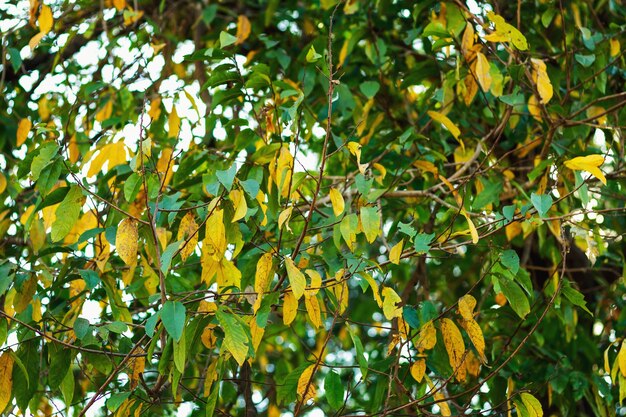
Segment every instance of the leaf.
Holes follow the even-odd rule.
[[[229,197],[233,204],[235,212],[234,212],[232,220],[233,223],[245,217],[247,210],[247,205],[245,197],[242,191],[238,190],[239,189],[235,189],[230,192]]]
[[[130,369],[131,367],[130,384],[132,390],[136,388],[141,377],[145,369],[145,365],[146,359],[145,357],[135,357],[131,359]],[[140,347],[139,347],[132,352],[136,355],[140,355],[145,354],[145,351]]]
[[[611,38],[613,39],[610,39],[610,55],[611,57],[615,57],[620,54],[621,50],[621,48],[619,40],[615,38]]]
[[[10,402],[12,397],[13,371],[14,358],[12,352],[10,351],[4,351],[0,356],[0,412],[1,414]]]
[[[379,90],[380,88],[380,84],[376,81],[367,81],[359,85],[359,87],[360,91],[369,99],[373,98]]]
[[[283,226],[287,225],[286,226],[287,230],[291,232],[292,232],[291,228],[289,226],[289,221],[293,211],[293,206],[291,206],[281,212],[278,217],[278,224],[279,230],[282,230]]]
[[[545,217],[552,205],[552,199],[550,195],[543,194],[539,194],[531,193],[531,201],[534,207],[537,211],[540,217]]]
[[[177,234],[177,240],[180,241],[182,240],[186,242],[185,246],[181,249],[180,254],[183,262],[194,252],[198,242],[198,226],[195,220],[195,216],[192,212],[188,212],[181,220]]]
[[[390,287],[384,287],[382,291],[383,303],[383,311],[384,315],[388,320],[392,320],[394,318],[402,316],[402,308],[396,304],[402,302],[402,300],[398,294]]]
[[[32,128],[32,122],[27,118],[22,118],[18,124],[16,136],[16,147],[20,147],[26,140],[29,133]]]
[[[220,34],[219,38],[220,42],[220,48],[224,48],[236,43],[239,39],[237,37],[230,34],[228,32],[222,31]]]
[[[249,347],[248,345],[249,339],[244,328],[242,321],[238,320],[232,312],[228,312],[218,309],[216,315],[225,334],[224,345],[229,352],[233,355],[239,366],[243,365],[248,353]]]
[[[272,278],[273,261],[272,252],[265,252],[259,259],[257,263],[255,276],[254,289],[259,295],[263,293],[267,290]]]
[[[124,218],[118,225],[116,235],[116,250],[121,259],[128,265],[134,265],[137,261],[138,239],[139,240],[137,222],[131,218]]]
[[[463,364],[463,360],[465,351],[465,347],[462,336],[458,328],[453,321],[447,318],[441,318],[441,330],[444,343],[449,358],[449,362],[456,376],[456,379],[460,382],[464,382],[466,375],[466,370]]]
[[[321,312],[320,308],[319,301],[315,295],[310,295],[306,294],[304,298],[305,298],[305,305],[307,312],[309,318],[311,322],[316,329],[321,327],[322,325]]]
[[[177,113],[176,106],[173,105],[170,113],[168,119],[168,137],[173,138],[178,138],[180,133],[180,124],[181,120]]]
[[[168,245],[165,249],[161,255],[161,271],[163,274],[167,274],[170,268],[172,259],[180,247],[183,242],[181,241],[177,241]]]
[[[373,243],[381,232],[380,227],[380,214],[378,211],[377,207],[369,207],[361,207],[360,212],[360,216],[361,224],[367,240],[369,243]]]
[[[526,296],[523,291],[517,283],[507,278],[503,278],[498,281],[503,293],[513,309],[517,313],[519,317],[523,319],[530,311],[530,307],[529,302]]]
[[[423,379],[425,374],[426,368],[426,363],[424,359],[418,359],[411,365],[410,372],[412,377],[420,384]]]
[[[464,320],[474,320],[474,315],[473,311],[476,305],[476,299],[471,295],[467,294],[461,298],[458,303],[459,312]]]
[[[476,321],[472,319],[473,320],[466,320],[461,322],[462,326],[467,333],[472,343],[476,349],[482,362],[484,363],[486,362],[485,351],[485,343],[484,336],[482,330],[479,325]]]
[[[619,365],[619,369],[622,375],[622,376],[626,377],[626,340],[625,338],[622,342],[620,349],[617,356],[617,360]]]
[[[435,236],[435,234],[425,234],[421,233],[414,236],[414,249],[418,254],[423,253],[427,253],[430,249],[430,244]]]
[[[51,238],[53,242],[57,242],[63,239],[71,231],[78,219],[82,210],[83,202],[83,196],[81,188],[73,184],[63,200],[55,211],[56,219],[52,225],[51,234]]]
[[[304,292],[306,285],[306,279],[303,273],[300,271],[291,258],[285,258],[285,265],[293,293],[297,301],[301,298]]]
[[[518,254],[513,250],[504,250],[500,255],[500,261],[502,265],[509,269],[512,274],[516,275],[519,270],[520,266],[520,260]]]
[[[531,58],[531,64],[533,68],[533,80],[536,84],[539,95],[541,99],[541,103],[545,104],[549,102],[553,95],[553,88],[551,82],[547,73],[546,65],[543,61],[539,59]]]
[[[587,308],[586,302],[582,293],[573,288],[569,285],[563,285],[562,290],[564,296],[573,304],[581,308],[593,317],[593,313]]]
[[[604,155],[595,154],[591,155],[576,157],[564,162],[564,165],[568,168],[572,170],[582,170],[588,172],[592,175],[598,179],[605,185],[607,184],[606,178],[602,172],[599,168],[604,162]]]
[[[302,398],[302,403],[306,403],[309,399],[313,399],[316,395],[316,389],[313,380],[313,374],[316,369],[316,365],[311,365],[306,368],[300,376],[298,380],[297,390],[297,394]]]
[[[184,305],[177,301],[166,301],[162,308],[160,317],[167,332],[173,338],[175,342],[178,342],[182,336],[186,319],[186,309]]]
[[[349,248],[352,250],[356,242],[356,237],[358,225],[358,219],[357,215],[353,213],[345,216],[340,223],[340,230],[341,234]]]
[[[329,404],[333,410],[338,410],[344,405],[345,391],[340,377],[334,370],[330,370],[326,376],[324,380],[324,386],[325,396]]]
[[[53,24],[53,16],[52,11],[50,7],[46,5],[42,5],[40,13],[38,20],[39,27],[40,29],[40,33],[46,34],[52,30]]]
[[[338,216],[344,212],[345,206],[344,200],[342,194],[335,188],[331,188],[329,194],[333,210],[334,215],[338,217]]]
[[[541,403],[532,395],[528,393],[521,393],[520,397],[521,397],[523,403],[528,413],[529,417],[543,417],[543,411]]]
[[[489,62],[485,56],[480,51],[476,55],[476,76],[481,87],[485,92],[489,91],[492,82],[492,78],[490,72],[490,66]],[[471,26],[470,24],[467,25]]]
[[[241,44],[250,36],[251,30],[251,24],[248,18],[244,15],[238,15],[237,28],[236,37],[237,41],[234,43],[238,45]]]
[[[314,46],[311,46],[308,52],[307,51],[306,60],[307,62],[312,63],[317,62],[322,56],[316,52]]]
[[[437,340],[436,331],[435,327],[432,321],[429,321],[421,327],[417,340],[415,344],[416,349],[420,350],[420,351],[432,349],[436,344]]]
[[[528,44],[524,35],[516,28],[508,23],[500,16],[492,12],[488,12],[487,15],[490,20],[495,24],[495,30],[492,34],[485,36],[486,40],[494,42],[511,42],[516,49],[523,51],[528,49]]]
[[[438,112],[432,111],[427,111],[427,114],[434,120],[441,124],[453,135],[455,139],[459,140],[459,137],[461,133],[460,129],[446,116]]]
[[[475,244],[479,242],[479,237],[478,232],[469,215],[463,207],[460,212],[465,217],[469,227],[470,234],[472,238],[472,242]]]
[[[283,322],[287,327],[292,323],[295,318],[297,314],[298,304],[298,299],[294,296],[292,291],[285,292],[283,303]]]
[[[404,240],[401,240],[395,245],[390,249],[389,256],[389,261],[394,264],[399,265],[401,256],[403,251]]]

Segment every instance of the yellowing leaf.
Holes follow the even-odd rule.
[[[14,363],[14,359],[10,350],[5,350],[0,356],[0,414],[5,409],[11,400],[13,384],[12,373]]]
[[[172,109],[169,115],[168,120],[168,127],[169,131],[168,136],[171,138],[178,138],[180,131],[180,124],[181,120],[178,114],[175,106],[172,106]]]
[[[465,210],[466,209],[461,209],[461,213],[466,219],[468,223],[470,234],[472,238],[472,242],[475,244],[479,242],[479,237],[478,232],[469,215]]]
[[[427,114],[434,120],[441,124],[458,140],[461,132],[459,128],[446,116],[438,112],[434,111],[427,111]]]
[[[365,168],[366,170],[368,164],[361,164],[361,151],[362,145],[356,142],[351,141],[346,144],[347,147],[350,153],[356,157],[359,170],[361,174],[365,175]]]
[[[520,50],[528,50],[528,44],[524,35],[516,28],[508,23],[500,16],[492,12],[488,12],[488,17],[495,25],[495,30],[492,34],[485,36],[486,40],[494,42],[511,42],[516,49]]]
[[[436,344],[437,339],[436,334],[436,330],[434,325],[432,321],[429,321],[421,327],[418,338],[415,344],[416,349],[420,350],[420,351],[432,349]]]
[[[455,373],[456,377],[459,382],[464,382],[466,375],[466,370],[463,364],[463,356],[465,352],[465,347],[462,336],[458,328],[453,321],[447,318],[441,318],[441,330],[445,347],[448,354],[450,365]]]
[[[345,203],[342,194],[335,188],[331,188],[329,193],[334,215],[338,216],[344,212],[345,207]]]
[[[271,252],[267,252],[262,255],[257,263],[255,277],[254,290],[259,294],[264,293],[267,289],[271,281],[272,276],[273,260]]]
[[[113,4],[117,11],[123,11],[123,10],[126,6],[126,0],[113,0]]]
[[[260,344],[262,340],[265,330],[264,328],[259,327],[257,322],[256,317],[253,317],[250,322],[250,331],[251,333],[253,346],[255,351],[257,351]]]
[[[438,173],[438,169],[432,162],[424,160],[417,160],[412,163],[412,165],[424,172],[429,172],[435,175],[439,174]]]
[[[389,259],[391,263],[398,265],[403,251],[404,240],[402,240],[399,242],[390,249],[389,255]]]
[[[467,74],[462,85],[462,90],[463,100],[466,106],[469,106],[478,92],[478,84],[475,78],[472,74]],[[475,73],[475,63],[473,66],[473,70]]]
[[[285,264],[292,290],[296,300],[300,299],[304,293],[306,285],[306,279],[303,273],[300,271],[291,258],[285,258]]]
[[[116,243],[115,241],[116,250],[121,259],[128,265],[132,265],[136,263],[138,246],[138,230],[137,223],[134,219],[128,218],[124,218],[118,225],[116,235]]]
[[[148,114],[153,121],[159,118],[159,117],[161,113],[161,107],[160,109],[161,103],[161,99],[162,98],[158,97],[152,101],[149,109]]]
[[[534,119],[540,122],[542,121],[541,112],[541,110],[539,106],[539,103],[536,96],[534,94],[529,97],[528,102],[527,104],[529,113],[533,116]]]
[[[308,293],[305,297],[305,305],[309,319],[315,328],[318,328],[322,326],[321,314],[319,302],[315,295],[308,296]]]
[[[588,172],[601,181],[606,186],[606,178],[602,172],[599,167],[604,161],[604,155],[595,154],[594,155],[590,155],[578,157],[565,161],[564,165],[568,168],[572,170],[582,170]]]
[[[383,305],[383,311],[384,315],[388,320],[392,320],[394,318],[402,316],[402,308],[396,305],[403,301],[398,294],[390,287],[386,287],[382,289]]]
[[[1,194],[6,190],[7,184],[7,180],[4,174],[0,173],[0,194]]]
[[[540,59],[531,58],[531,62],[533,69],[533,81],[536,83],[538,92],[541,99],[541,103],[545,104],[549,102],[553,95],[553,88],[547,72],[546,64]]]
[[[618,353],[617,359],[621,373],[625,378],[626,376],[626,339],[622,341],[622,343],[620,349]]]
[[[40,29],[40,33],[46,34],[52,30],[53,24],[53,17],[52,12],[50,7],[46,5],[42,5],[40,13],[38,20],[39,27]]]
[[[195,220],[193,212],[188,212],[181,220],[178,231],[177,236],[177,240],[185,239],[186,243],[180,252],[182,260],[185,261],[194,251],[198,243],[198,226]]]
[[[311,280],[310,288],[306,290],[306,295],[312,296],[318,293],[322,285],[322,278],[320,274],[316,270],[312,269],[307,269],[305,272]]]
[[[201,336],[201,341],[204,346],[208,349],[212,349],[216,344],[217,338],[214,331],[215,325],[209,324],[204,328],[202,333]]]
[[[418,382],[421,382],[424,377],[426,369],[426,364],[425,360],[420,358],[415,361],[412,365],[410,369],[411,376]]]
[[[600,106],[591,106],[586,110],[586,114],[588,118],[594,119],[598,124],[606,125],[608,121],[606,109]]]
[[[236,34],[237,40],[234,44],[242,44],[249,36],[251,32],[251,24],[248,18],[244,15],[239,15],[237,23],[237,30]]]
[[[126,151],[124,142],[121,140],[117,142],[104,145],[99,151],[98,155],[91,160],[87,176],[91,177],[101,172],[105,163],[108,162],[108,168],[109,172],[113,167],[127,163]]]
[[[610,41],[610,55],[611,57],[615,57],[620,54],[621,50],[621,48],[619,40],[613,37]]]
[[[101,122],[102,122],[110,118],[112,114],[113,108],[113,100],[112,98],[107,101],[107,103],[96,113],[95,117],[96,121]]]
[[[299,378],[297,388],[297,393],[302,399],[302,403],[306,403],[310,399],[314,398],[316,395],[316,389],[313,382],[313,374],[315,370],[316,366],[312,365],[305,369]]]
[[[285,226],[286,225],[287,230],[291,232],[291,228],[289,226],[289,220],[293,211],[293,206],[291,206],[279,213],[278,222],[278,226],[280,231],[284,225]]]
[[[529,417],[543,417],[543,411],[541,403],[534,396],[530,394],[525,392],[520,395],[522,402],[526,408]]]
[[[470,62],[473,54],[473,51],[475,32],[472,24],[468,22],[466,25],[463,35],[461,45],[461,50],[467,61]]]
[[[24,143],[32,127],[31,121],[27,118],[23,118],[19,122],[16,135],[16,146],[19,147]]]
[[[485,343],[483,334],[482,330],[476,321],[472,319],[473,320],[466,320],[461,322],[462,326],[467,333],[472,343],[476,349],[482,362],[487,362],[484,354],[485,348]]]
[[[131,371],[130,380],[130,385],[131,389],[135,389],[137,387],[140,377],[143,373],[145,369],[145,357],[141,356],[136,356],[131,359],[130,364]],[[138,355],[145,354],[145,351],[140,347],[139,347],[133,351],[133,354]]]
[[[242,191],[237,189],[233,189],[229,194],[229,197],[233,204],[235,212],[234,212],[232,220],[233,223],[245,217],[247,210],[247,205],[245,197]]]
[[[298,301],[294,296],[292,291],[285,292],[283,303],[283,323],[288,326],[292,323],[295,318],[297,314],[298,305]]]
[[[490,66],[489,62],[485,56],[480,51],[476,55],[476,65],[475,69],[476,73],[476,76],[481,87],[485,92],[489,91],[492,82],[492,78],[490,72]]]
[[[40,32],[36,34],[29,40],[29,48],[33,51],[35,50],[45,35],[45,33],[44,32]]]
[[[361,271],[360,275],[367,281],[371,288],[374,296],[374,298],[379,307],[382,308],[383,306],[383,302],[380,296],[379,292],[379,288],[377,283],[373,277],[369,274]]]
[[[460,299],[458,303],[459,311],[464,320],[474,320],[473,311],[476,305],[476,299],[471,295],[467,294]]]

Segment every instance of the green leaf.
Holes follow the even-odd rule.
[[[47,142],[38,147],[38,154],[34,158],[31,164],[31,173],[34,181],[37,181],[41,172],[52,160],[59,150],[59,146],[54,142]]]
[[[83,195],[80,187],[73,185],[63,200],[59,205],[56,211],[56,219],[52,225],[51,234],[51,238],[53,242],[57,242],[63,239],[71,230],[77,221],[82,211],[83,201]]]
[[[364,348],[361,340],[354,330],[348,325],[348,329],[355,347],[357,361],[364,379],[368,373],[368,362],[364,354]]]
[[[220,183],[225,187],[227,191],[230,191],[232,187],[235,176],[237,172],[237,168],[236,164],[234,164],[226,170],[222,171],[216,171],[216,175]]]
[[[161,318],[164,326],[169,335],[177,342],[181,339],[186,321],[186,309],[184,305],[177,301],[166,301],[161,310]]]
[[[128,325],[122,322],[118,321],[115,321],[110,323],[105,326],[111,332],[120,334],[123,333],[128,330]]]
[[[237,41],[237,37],[230,34],[228,32],[222,31],[220,34],[219,38],[220,42],[220,48],[224,48],[229,46],[233,44]]]
[[[249,340],[243,325],[240,321],[236,319],[233,313],[219,309],[216,313],[219,322],[225,333],[224,346],[232,355],[240,366],[242,365],[246,358],[249,350]]]
[[[90,324],[88,320],[80,317],[74,321],[73,329],[76,336],[79,340],[81,340],[86,336],[89,331],[90,327]]]
[[[341,380],[340,376],[335,372],[332,369],[326,376],[324,380],[324,388],[325,394],[329,404],[334,410],[338,410],[343,406],[345,394],[344,387]]]
[[[569,282],[565,282],[562,289],[563,295],[573,304],[581,308],[585,311],[590,315],[593,316],[593,314],[588,308],[583,294],[573,288]]]
[[[378,82],[374,81],[367,81],[365,82],[360,84],[359,88],[362,93],[369,99],[373,98],[379,90],[380,89],[380,85]]]
[[[550,195],[543,194],[539,194],[531,193],[531,202],[538,213],[540,217],[545,217],[552,205],[552,199]]]
[[[65,375],[62,381],[61,380],[60,388],[65,404],[71,404],[73,399],[75,388],[75,380],[73,372],[70,367],[69,371]]]
[[[421,253],[427,253],[430,249],[430,244],[435,236],[435,233],[429,234],[425,234],[421,233],[414,236],[414,246],[415,250],[418,254]]]
[[[215,408],[216,407],[219,391],[219,384],[214,384],[211,390],[211,392],[208,398],[207,398],[205,410],[205,417],[213,417]]]
[[[171,263],[172,259],[176,252],[184,241],[184,239],[179,240],[179,241],[169,244],[166,248],[161,255],[161,270],[163,274],[167,274],[169,270]]]
[[[518,254],[513,250],[504,250],[500,255],[500,261],[504,266],[510,270],[513,275],[517,274],[519,270],[520,264],[520,260]]]
[[[380,214],[377,207],[366,207],[361,207],[360,214],[362,228],[368,242],[373,243],[376,239],[380,232]]]
[[[316,52],[315,48],[312,45],[306,55],[306,61],[310,63],[313,63],[319,60],[322,56]]]
[[[186,360],[186,336],[185,338],[186,331],[183,331],[182,335],[179,341],[175,342],[173,347],[173,351],[174,363],[177,369],[181,374],[184,373],[185,366]]]
[[[59,345],[50,344],[49,348],[50,360],[50,365],[48,375],[48,386],[53,389],[56,389],[62,382],[70,368],[72,356],[72,351]]]
[[[520,318],[524,319],[530,311],[530,307],[529,302],[526,296],[523,291],[517,283],[507,278],[503,278],[498,281],[503,292],[508,301],[512,308]]]
[[[580,54],[575,54],[575,58],[577,62],[581,64],[584,67],[589,67],[595,62],[596,56],[592,54],[588,55]]]
[[[117,393],[112,395],[111,396],[107,401],[106,403],[107,409],[111,412],[115,412],[120,406],[131,394],[131,392],[125,392],[121,393]]]

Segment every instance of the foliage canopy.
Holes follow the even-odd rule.
[[[319,0],[307,2],[269,0],[177,1],[134,0],[31,0],[0,6],[3,29],[0,75],[0,194],[0,412],[82,416],[101,408],[100,415],[175,415],[185,403],[194,415],[494,415],[617,415],[626,392],[626,315],[623,280],[626,94],[623,50],[626,10],[620,1],[493,1]]]

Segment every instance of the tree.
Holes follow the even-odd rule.
[[[626,394],[625,289],[623,281],[626,93],[623,49],[626,9],[618,1],[335,1],[225,0],[221,1],[31,0],[0,6],[2,21],[0,227],[0,413],[59,415],[176,415],[185,404],[193,415],[519,415],[616,415]]]

